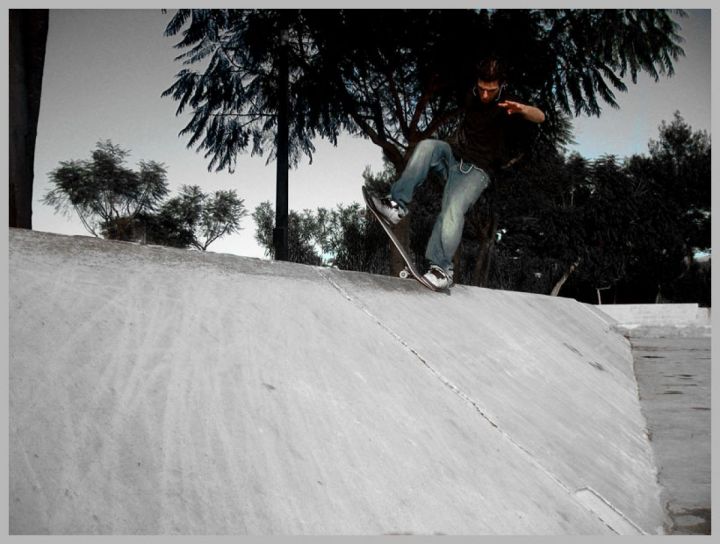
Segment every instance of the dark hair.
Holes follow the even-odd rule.
[[[504,67],[501,61],[493,57],[488,57],[475,65],[475,75],[476,79],[488,82],[493,81],[499,81],[504,82],[506,76]]]

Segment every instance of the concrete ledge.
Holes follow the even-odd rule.
[[[709,337],[711,333],[711,308],[701,308],[696,304],[621,304],[619,305],[606,305],[594,306],[595,310],[606,316],[613,329],[624,335],[639,336],[659,338],[666,337]]]
[[[710,308],[701,308],[696,304],[624,304],[610,305],[596,305],[597,309],[611,317],[621,326],[661,326],[710,325]]]
[[[621,334],[631,337],[654,338],[710,338],[712,335],[712,327],[709,325],[691,325],[669,326],[647,326],[643,325],[629,326],[622,326],[618,325],[613,328]]]
[[[569,299],[458,286],[449,296],[428,291],[412,281],[322,268],[10,229],[10,534],[659,534],[665,521],[655,460],[640,407],[629,342],[585,306]]]

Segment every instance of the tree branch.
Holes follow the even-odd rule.
[[[385,76],[388,82],[395,112],[400,124],[402,132],[408,137],[409,135],[409,128],[405,118],[405,112],[401,102],[399,93],[394,79],[390,70],[385,70]]]
[[[429,137],[433,134],[444,124],[450,121],[454,118],[458,116],[461,111],[460,108],[456,108],[444,114],[439,116],[435,116],[433,120],[425,130],[418,133],[419,137],[418,140],[424,139]]]
[[[395,146],[391,144],[388,140],[383,138],[359,115],[357,111],[350,111],[349,113],[351,117],[370,138],[372,142],[379,146],[383,151],[387,157],[397,168],[402,169],[403,159],[402,155]]]

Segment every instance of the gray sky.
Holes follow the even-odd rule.
[[[110,139],[113,143],[131,151],[127,165],[135,169],[140,160],[152,160],[166,164],[171,191],[175,192],[184,184],[199,184],[205,192],[235,188],[250,212],[263,200],[275,201],[275,162],[266,166],[264,157],[239,156],[235,174],[207,172],[208,159],[186,146],[187,138],[178,136],[188,117],[175,117],[176,101],[159,95],[172,84],[181,64],[172,61],[179,52],[172,47],[180,38],[162,36],[171,15],[155,10],[51,10],[42,99],[36,148],[33,226],[34,230],[72,234],[88,234],[77,218],[53,214],[55,210],[37,201],[49,190],[48,173],[65,160],[88,158],[97,141]],[[677,109],[695,130],[711,130],[710,31],[710,10],[690,10],[690,16],[680,20],[686,56],[676,62],[676,76],[655,82],[644,76],[624,94],[619,95],[620,111],[606,107],[599,118],[580,118],[575,121],[577,145],[569,148],[590,159],[609,153],[622,157],[646,152],[649,139],[657,137],[659,123],[670,120]],[[379,148],[367,140],[345,136],[340,139],[337,148],[318,139],[312,165],[305,158],[298,169],[290,171],[290,209],[327,207],[361,201],[362,172],[368,164],[375,172],[383,167]],[[254,240],[254,223],[248,215],[243,222],[244,231],[215,242],[209,250],[256,257],[264,256]]]

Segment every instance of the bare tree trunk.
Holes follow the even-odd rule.
[[[34,168],[34,158],[48,28],[49,9],[10,9],[9,14],[9,195],[10,201],[9,226],[14,227],[32,229],[32,203]]]
[[[570,266],[568,270],[565,273],[555,285],[552,290],[550,294],[552,296],[558,296],[561,289],[566,282],[569,278],[572,273],[576,270],[580,263],[580,261],[578,260]]]
[[[609,287],[596,287],[596,290],[598,298],[598,305],[602,305],[602,299],[601,292],[605,290],[609,290],[612,286],[607,286]]]

